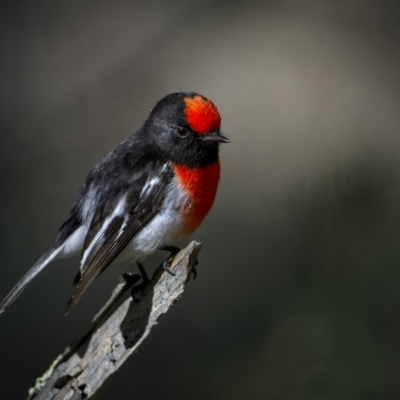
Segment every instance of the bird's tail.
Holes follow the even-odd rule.
[[[0,304],[0,313],[4,312],[5,308],[11,304],[22,292],[35,276],[40,272],[57,256],[61,249],[61,247],[56,248],[52,247],[45,252],[42,256],[30,269],[18,282],[13,288],[7,295]]]

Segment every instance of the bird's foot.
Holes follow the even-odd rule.
[[[170,255],[163,263],[163,267],[166,272],[175,277],[175,273],[172,272],[170,268],[174,259],[176,255],[180,250],[181,249],[175,246],[167,246],[162,248],[162,250],[170,251]],[[197,269],[195,268],[198,264],[197,258],[191,271],[193,275],[193,279],[196,279],[197,275]]]
[[[175,256],[174,255],[170,255],[165,261],[164,259],[163,266],[164,270],[169,274],[173,276],[177,275],[176,274],[172,272],[170,268],[172,264],[173,260]]]
[[[162,250],[169,251],[170,251],[171,254],[170,255],[163,263],[163,267],[166,272],[173,276],[175,276],[175,273],[172,272],[170,268],[174,259],[176,255],[180,250],[181,249],[175,246],[166,246],[162,248]]]

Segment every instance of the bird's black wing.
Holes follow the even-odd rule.
[[[74,307],[94,280],[121,252],[128,244],[159,211],[162,206],[173,175],[171,167],[167,164],[161,165],[153,165],[151,163],[135,175],[134,182],[110,202],[105,203],[103,207],[99,207],[92,220],[85,242],[82,257],[80,278],[75,291],[67,306],[67,314]]]

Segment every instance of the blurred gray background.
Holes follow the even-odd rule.
[[[26,1],[2,2],[0,14],[0,181],[1,245],[0,298],[9,290],[52,241],[89,169],[115,146],[138,129],[158,99],[175,90],[196,91],[212,99],[221,111],[224,131],[232,141],[221,149],[222,179],[215,207],[194,238],[203,243],[197,280],[189,284],[183,298],[155,330],[109,385],[103,399],[378,399],[400,399],[400,193],[399,132],[400,6],[397,0],[210,1],[117,1]],[[71,315],[63,317],[79,262],[75,259],[53,263],[0,318],[1,399],[20,399],[68,343],[83,334],[92,316],[106,300],[124,267],[116,264],[97,280]],[[151,271],[162,258],[158,255],[145,263]]]

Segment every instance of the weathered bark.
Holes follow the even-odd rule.
[[[125,280],[118,285],[110,299],[105,306],[96,316],[88,332],[79,340],[69,347],[57,359],[43,377],[38,379],[36,388],[31,389],[29,399],[42,400],[52,399],[56,400],[67,399],[74,400],[98,398],[105,385],[129,357],[140,345],[160,319],[175,303],[181,296],[193,270],[201,247],[200,243],[193,242],[176,255],[171,268],[175,276],[166,273],[161,265],[154,273],[150,283],[144,291],[142,300],[138,303],[129,298],[123,302],[111,316],[98,328],[104,316],[117,299],[132,286],[132,282]]]

